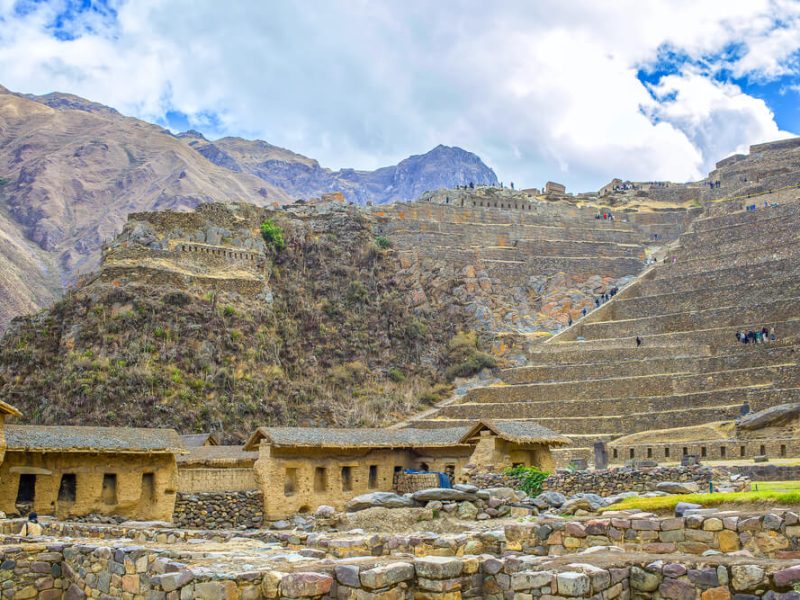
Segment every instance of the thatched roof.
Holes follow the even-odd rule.
[[[553,431],[533,421],[509,420],[491,420],[485,419],[476,423],[464,437],[465,442],[482,430],[487,429],[502,439],[511,442],[523,444],[542,444],[562,446],[570,443],[569,438]]]
[[[5,426],[7,451],[55,452],[139,453],[185,453],[179,435],[173,429],[156,429],[134,428],[67,426],[13,425]]]
[[[218,446],[220,443],[220,435],[216,432],[209,432],[211,433],[189,434],[180,435],[185,448],[192,448],[204,446]]]
[[[17,409],[11,405],[1,400],[0,401],[0,413],[12,416],[22,417],[22,413]]]
[[[179,456],[177,459],[178,464],[183,467],[196,467],[205,466],[212,467],[217,466],[221,467],[246,466],[252,466],[253,462],[258,459],[258,451],[245,451],[243,446],[199,446],[201,447],[190,448],[189,453]]]
[[[271,427],[261,427],[253,433],[245,446],[245,450],[256,450],[263,439],[273,446],[331,448],[375,448],[446,447],[464,445],[461,439],[468,430],[467,427],[432,429],[388,429],[366,428],[350,429]]]
[[[467,446],[474,443],[471,439],[483,429],[488,429],[499,438],[512,442],[526,444],[566,445],[570,443],[569,439],[532,421],[497,421],[484,420],[456,427],[432,429],[407,428],[403,429],[352,429],[261,427],[250,438],[245,446],[245,450],[256,450],[263,439],[271,445],[281,447],[354,448],[398,448]]]

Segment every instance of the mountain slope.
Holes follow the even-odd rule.
[[[129,213],[150,210],[186,210],[206,202],[244,202],[271,206],[341,190],[352,201],[361,202],[413,197],[418,191],[469,180],[487,181],[495,175],[475,156],[458,149],[441,149],[374,172],[329,171],[313,160],[264,142],[227,138],[213,143],[192,132],[177,137],[161,127],[121,115],[115,109],[69,94],[53,93],[41,96],[15,94],[0,86],[0,237],[4,242],[0,247],[0,333],[14,316],[43,308],[60,294],[61,289],[97,267],[102,244],[119,233]]]
[[[495,185],[499,182],[494,172],[482,162],[478,156],[459,148],[440,145],[425,154],[412,156],[395,165],[371,171],[344,169],[336,171],[321,167],[317,161],[260,140],[248,140],[230,137],[209,141],[193,130],[179,136],[210,161],[232,171],[252,174],[298,198],[316,197],[328,192],[342,192],[348,200],[361,204],[371,203],[378,204],[414,200],[426,191],[475,184]]]

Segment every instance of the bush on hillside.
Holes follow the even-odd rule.
[[[477,335],[475,332],[458,332],[448,343],[448,366],[445,372],[447,379],[451,381],[457,377],[468,377],[476,374],[485,368],[494,368],[497,363],[494,357],[486,353],[479,351]]]
[[[268,219],[261,224],[260,229],[261,234],[266,243],[270,246],[277,252],[284,250],[286,246],[282,228],[276,223],[272,219]]]

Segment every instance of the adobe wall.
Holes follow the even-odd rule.
[[[179,466],[177,474],[177,491],[186,493],[209,492],[230,492],[249,491],[259,489],[253,467],[238,467],[232,468],[212,467],[190,468]]]
[[[36,474],[33,510],[39,514],[72,517],[90,514],[112,514],[145,520],[170,520],[174,509],[177,472],[175,457],[171,454],[137,454],[41,453],[9,451],[0,467],[0,510],[8,514],[18,513],[15,504],[19,485],[20,471]],[[59,490],[64,474],[76,474],[76,495],[74,503],[58,500]],[[104,500],[103,483],[105,474],[116,474],[116,500],[107,495]],[[153,492],[143,487],[143,475],[153,473]]]
[[[431,471],[446,471],[448,466],[452,466],[456,480],[461,480],[463,467],[469,460],[471,449],[420,449],[416,451],[344,449],[334,454],[329,450],[308,449],[300,455],[290,449],[285,450],[262,444],[259,449],[259,458],[255,464],[256,477],[264,498],[264,510],[265,518],[272,520],[285,518],[299,512],[312,512],[320,505],[330,505],[341,511],[349,499],[364,493],[376,491],[388,491],[392,489],[395,469],[418,468],[424,462]],[[349,489],[343,478],[344,467],[349,468],[350,478]],[[370,467],[376,468],[376,477],[370,482]]]

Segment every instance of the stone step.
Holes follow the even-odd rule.
[[[535,402],[601,398],[647,397],[666,396],[684,393],[730,389],[755,385],[791,387],[800,382],[800,369],[793,363],[697,374],[671,374],[643,375],[579,381],[532,383],[513,385],[500,385],[470,389],[464,397],[463,403]]]
[[[792,216],[776,217],[772,219],[763,221],[751,221],[737,224],[718,229],[696,230],[685,232],[681,237],[680,245],[683,250],[688,251],[707,250],[712,243],[717,254],[717,245],[736,243],[755,238],[763,238],[765,232],[769,232],[770,240],[774,240],[790,231],[796,230],[796,226],[800,221],[800,205]]]
[[[734,350],[727,354],[710,357],[699,356],[668,358],[637,358],[633,360],[610,362],[593,362],[573,364],[559,364],[517,367],[500,371],[499,376],[503,383],[510,385],[529,383],[583,380],[609,378],[630,375],[652,375],[662,373],[697,373],[763,366],[780,362],[794,361],[800,354],[796,345],[772,347],[767,345],[757,353],[753,353],[752,349],[741,344],[742,348]]]
[[[710,346],[694,346],[688,347],[684,345],[660,346],[653,344],[644,347],[636,348],[635,343],[631,346],[611,348],[613,347],[584,348],[571,342],[568,346],[557,343],[537,345],[536,349],[528,352],[529,363],[533,366],[554,366],[592,363],[597,364],[606,364],[646,358],[676,358],[702,356],[710,356],[712,352]]]
[[[763,208],[763,198],[759,204],[757,199],[748,202],[742,202],[751,204],[756,203],[758,207],[755,212],[739,210],[716,216],[706,217],[699,217],[692,222],[691,229],[697,231],[717,230],[755,222],[761,222],[800,215],[800,203],[783,201],[779,207]]]
[[[740,414],[741,402],[731,404],[708,407],[673,410],[661,410],[657,412],[644,412],[622,415],[593,415],[589,417],[566,417],[543,415],[535,417],[536,423],[568,436],[581,436],[578,443],[585,442],[586,438],[593,436],[599,437],[606,436],[614,438],[653,429],[665,429],[680,426],[689,426],[734,419]],[[473,421],[458,419],[427,419],[411,422],[412,427],[433,428],[463,426]],[[776,395],[768,400],[764,408],[781,404],[781,398]]]
[[[674,264],[668,261],[662,264],[660,269],[655,269],[655,279],[666,279],[716,270],[725,267],[751,265],[780,260],[786,258],[794,258],[800,255],[800,242],[788,244],[771,245],[767,239],[761,243],[754,243],[746,249],[738,250],[724,254],[716,254],[687,259],[679,260]]]
[[[800,221],[786,223],[779,229],[766,229],[755,224],[751,225],[747,232],[740,232],[744,237],[726,237],[724,232],[716,235],[702,234],[698,240],[688,239],[691,244],[684,245],[684,240],[686,236],[682,236],[680,247],[676,252],[679,262],[684,262],[690,259],[706,260],[713,251],[713,256],[721,256],[739,252],[744,253],[758,250],[766,245],[773,247],[794,243],[798,241],[797,226]]]
[[[581,323],[573,327],[572,336],[582,336],[587,340],[605,339],[618,336],[623,337],[685,332],[689,335],[698,330],[705,329],[712,325],[733,328],[734,334],[737,328],[752,328],[768,321],[777,320],[784,320],[800,313],[800,297],[786,298],[758,304],[748,304],[748,297],[743,297],[740,304],[704,310],[689,311],[638,318]]]
[[[731,266],[727,265],[722,268],[688,275],[669,278],[650,278],[641,281],[631,288],[626,298],[653,296],[674,292],[678,293],[704,289],[710,286],[717,287],[733,282],[750,282],[768,279],[779,274],[787,276],[800,273],[800,262],[793,257],[775,261],[770,261],[749,265]],[[660,264],[653,271],[660,269]]]
[[[613,320],[644,318],[648,316],[703,309],[712,306],[729,306],[755,298],[759,303],[774,300],[800,296],[800,263],[796,274],[782,274],[760,280],[747,280],[718,287],[705,287],[690,291],[685,291],[646,296],[616,299],[607,305],[606,316]]]
[[[710,346],[712,355],[721,349],[739,345],[734,336],[737,329],[745,329],[755,327],[756,323],[741,323],[735,326],[715,327],[694,330],[691,336],[687,336],[686,332],[650,334],[640,335],[643,342],[641,349],[651,345],[662,348],[668,346],[672,346],[683,349],[685,355],[697,354],[692,347]],[[548,353],[561,350],[572,351],[580,349],[588,350],[622,348],[636,348],[635,336],[585,340],[560,340],[544,345]],[[793,342],[800,334],[800,319],[791,318],[780,321],[766,321],[757,325],[775,329],[778,340],[784,342],[789,341]]]
[[[498,419],[537,419],[541,417],[580,417],[591,419],[598,415],[612,415],[621,416],[651,411],[656,412],[667,409],[671,410],[725,406],[738,402],[740,406],[746,400],[754,407],[769,405],[777,397],[783,402],[800,402],[800,388],[777,388],[751,385],[721,390],[696,392],[663,396],[644,396],[624,398],[599,398],[568,400],[544,400],[533,402],[461,403],[444,407],[437,413],[437,417],[466,420],[483,418]]]

